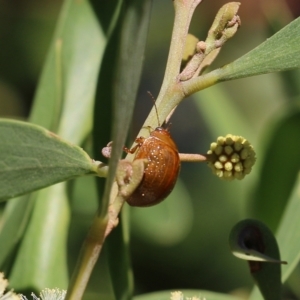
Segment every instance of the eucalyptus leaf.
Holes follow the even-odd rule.
[[[42,188],[56,183],[87,174],[96,174],[97,168],[90,157],[80,148],[67,143],[51,132],[38,126],[24,122],[1,119],[0,124],[0,199],[4,200]]]

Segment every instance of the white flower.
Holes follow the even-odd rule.
[[[4,278],[4,274],[2,273],[0,273],[0,300],[20,300],[22,299],[20,295],[15,294],[13,291],[9,291],[5,293],[4,293],[8,285],[8,283],[7,279]]]
[[[171,296],[170,300],[185,300],[183,299],[188,300],[207,300],[204,298],[199,298],[195,296],[191,297],[187,297],[185,299],[184,296],[182,292],[180,291],[176,291],[171,293]]]
[[[53,289],[46,288],[42,290],[40,294],[40,298],[38,297],[33,293],[31,294],[33,298],[33,300],[64,300],[66,295],[66,291],[65,290],[61,290],[57,288]],[[27,299],[26,297],[22,295],[22,299],[24,300],[28,300]]]

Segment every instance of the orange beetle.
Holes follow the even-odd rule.
[[[150,206],[157,204],[163,200],[170,194],[174,187],[177,180],[180,168],[180,160],[177,147],[168,130],[158,126],[156,129],[150,132],[150,136],[148,138],[140,137],[134,141],[138,144],[130,150],[125,148],[123,149],[128,153],[133,153],[137,150],[134,160],[139,159],[148,159],[148,164],[144,172],[144,175],[141,182],[137,188],[127,200],[128,204],[132,206],[137,206],[141,207]]]

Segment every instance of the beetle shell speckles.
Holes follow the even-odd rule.
[[[169,131],[161,127],[157,127],[154,131],[151,132],[149,137],[145,139],[140,138],[136,141],[140,143],[136,153],[135,159],[148,159],[148,164],[145,170],[143,178],[139,186],[126,201],[132,206],[149,206],[157,204],[166,198],[172,191],[177,180],[180,168],[180,161],[178,151],[176,145],[170,135]]]

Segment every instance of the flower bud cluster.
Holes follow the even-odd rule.
[[[211,143],[210,149],[207,153],[209,167],[211,168],[214,174],[223,179],[228,180],[239,179],[239,180],[243,179],[246,175],[250,173],[253,166],[256,160],[256,156],[253,147],[247,140],[240,136],[236,136],[229,134],[224,137],[218,137],[217,142]]]

